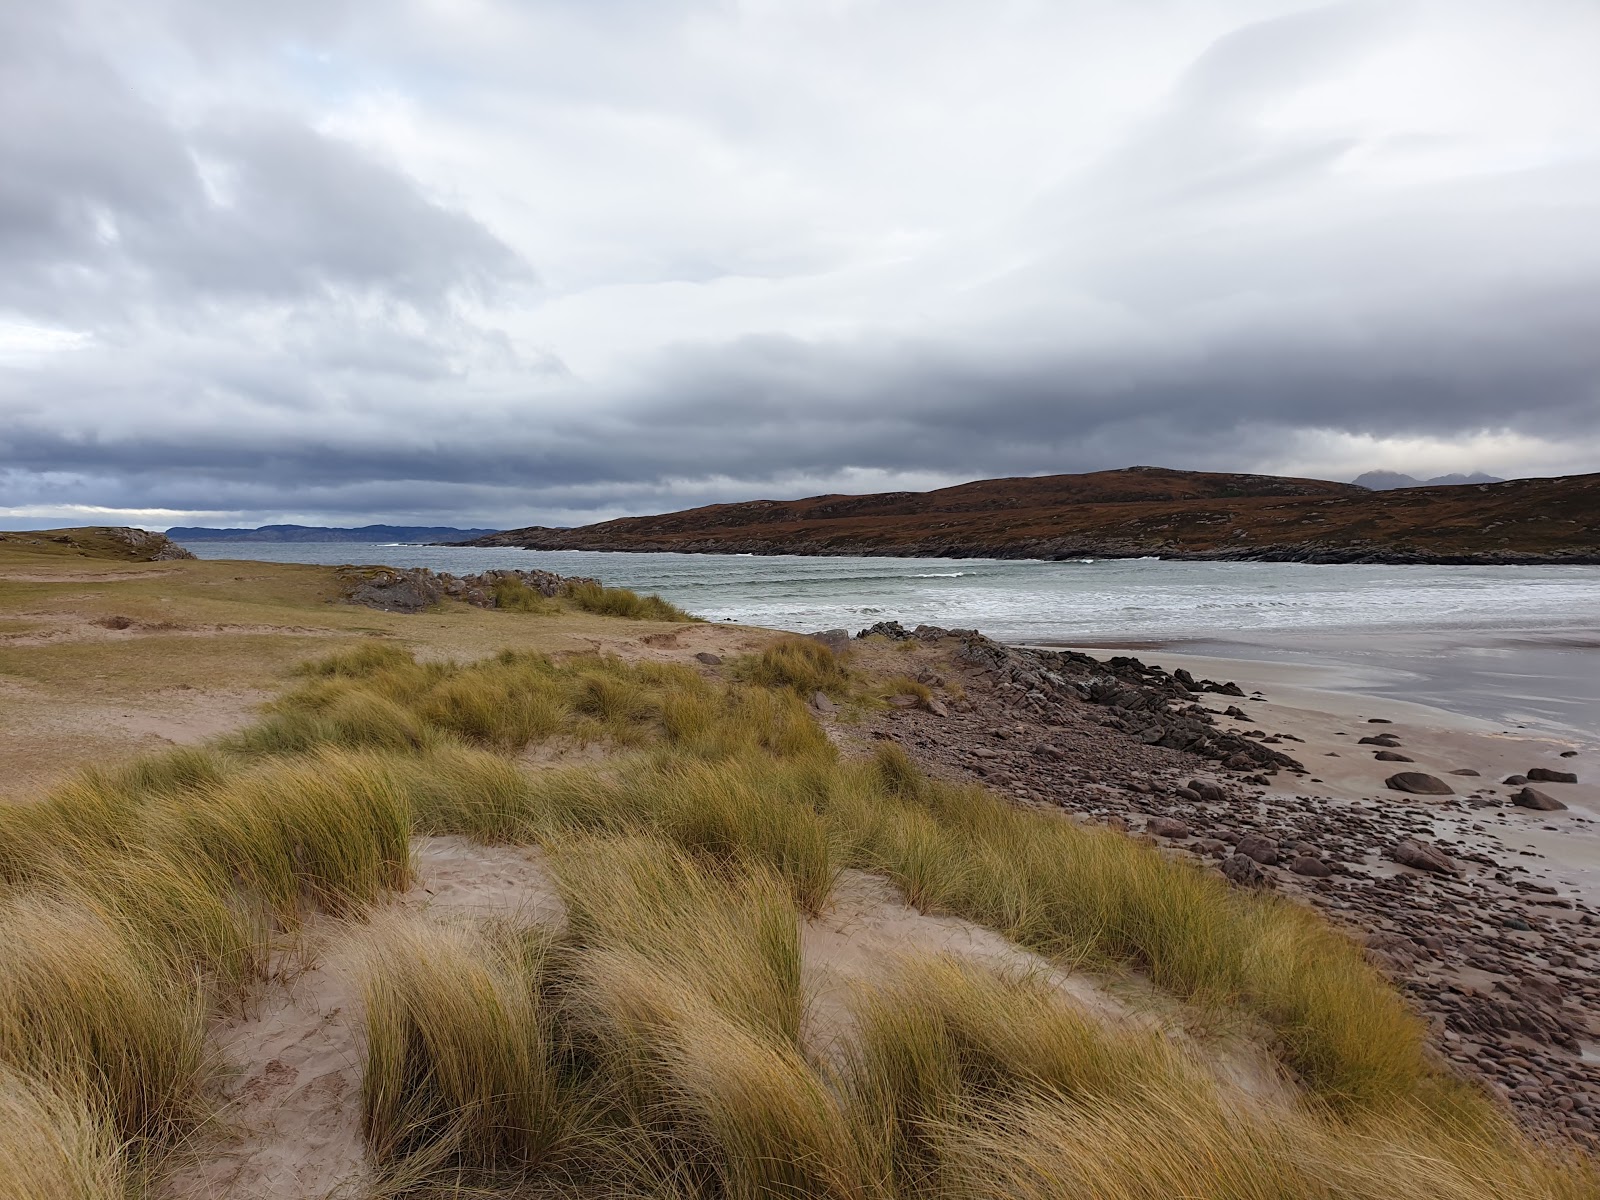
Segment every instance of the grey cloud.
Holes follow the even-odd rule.
[[[83,333],[78,347],[0,364],[0,506],[73,504],[450,523],[550,521],[827,488],[858,477],[937,480],[1154,463],[1216,469],[1275,469],[1316,436],[1466,440],[1487,430],[1548,443],[1556,470],[1600,463],[1600,247],[1589,233],[1600,190],[1600,148],[1394,182],[1357,169],[1374,138],[1339,115],[1295,124],[1277,118],[1306,89],[1392,45],[1391,6],[1226,4],[1113,131],[1012,197],[976,191],[971,213],[943,193],[963,181],[940,160],[900,184],[897,135],[959,70],[1006,72],[961,52],[966,5],[874,6],[874,46],[893,46],[896,19],[931,60],[922,79],[912,54],[849,76],[798,27],[740,57],[743,29],[716,4],[485,4],[483,30],[436,23],[438,7],[358,1],[265,6],[168,0],[120,56],[108,53],[119,6],[79,0],[0,14],[0,112],[28,117],[0,122],[0,356],[8,320]],[[1456,151],[1463,140],[1398,123],[1382,144]],[[950,106],[949,152],[980,153]],[[538,276],[516,247],[545,246],[560,262]],[[149,83],[157,63],[177,73],[169,90]],[[1551,20],[1579,11],[1538,0]],[[1448,23],[1449,5],[1412,7]],[[1004,19],[1044,20],[1025,4]],[[1466,24],[1489,0],[1459,6]]]

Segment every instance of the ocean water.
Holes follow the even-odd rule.
[[[425,567],[461,574],[496,568],[538,568],[659,594],[704,618],[804,631],[841,627],[853,632],[884,619],[978,629],[993,637],[1016,643],[1182,649],[1226,656],[1338,664],[1359,668],[1363,690],[1401,695],[1506,723],[1587,735],[1600,729],[1600,567],[1475,567],[1189,562],[1134,560],[1033,561],[532,551],[403,545],[234,543],[200,542],[189,547],[202,558],[336,564],[353,562]]]

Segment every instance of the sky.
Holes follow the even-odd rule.
[[[727,500],[941,486],[970,479],[1147,465],[1349,478],[1368,470],[1548,475],[1600,470],[1600,3],[1580,0],[652,0],[0,0],[0,524],[568,524]]]

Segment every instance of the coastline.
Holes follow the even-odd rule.
[[[869,723],[868,737],[893,739],[935,774],[981,783],[1023,805],[1058,809],[1071,819],[1120,828],[1249,886],[1269,887],[1312,906],[1349,932],[1430,1022],[1440,1057],[1491,1086],[1530,1127],[1593,1142],[1600,1134],[1600,758],[1594,745],[1540,731],[1506,731],[1491,721],[1428,704],[1353,690],[1361,679],[1335,667],[1133,649],[1138,665],[1104,645],[1087,648],[1098,666],[1146,676],[1175,709],[1169,671],[1233,683],[1240,694],[1192,694],[1223,735],[1243,736],[1267,750],[1287,752],[1307,769],[1249,772],[1151,744],[1152,730],[1124,720],[1113,694],[1089,704],[1061,703],[1050,691],[1049,676],[1076,664],[1072,651],[990,646],[976,670],[970,653],[920,629],[929,660],[955,675],[967,701],[947,718],[900,710]],[[1576,772],[1580,783],[1535,783],[1568,807],[1535,812],[1509,803],[1521,787],[1500,782],[1536,766]],[[1391,790],[1384,780],[1399,771],[1422,771],[1450,784],[1453,796],[1425,796]],[[1412,763],[1382,762],[1361,739],[1382,734]]]
[[[1541,552],[1488,551],[1460,553],[1398,548],[1272,544],[1233,549],[1189,550],[1169,546],[1125,545],[1092,542],[956,543],[941,541],[886,544],[795,541],[776,544],[767,541],[714,538],[641,544],[603,539],[514,539],[494,536],[457,542],[427,543],[444,547],[643,554],[662,553],[827,557],[885,557],[945,560],[984,558],[1005,561],[1071,561],[1085,558],[1112,559],[1156,559],[1179,562],[1254,562],[1320,565],[1541,566],[1600,566],[1600,550]]]
[[[816,716],[844,754],[870,754],[881,741],[895,741],[929,773],[981,785],[1021,805],[1057,811],[1068,819],[1118,828],[1246,887],[1269,889],[1310,905],[1347,931],[1433,1025],[1432,1047],[1464,1073],[1497,1089],[1528,1128],[1600,1145],[1600,801],[1596,748],[1402,698],[1360,692],[1375,677],[1346,666],[1138,649],[1139,664],[1100,644],[1087,655],[1009,646],[969,632],[919,628],[911,633],[885,623],[864,639],[838,631],[824,640],[854,656],[856,697],[843,713],[814,702]],[[198,744],[247,724],[296,663],[378,636],[428,658],[480,659],[513,644],[560,657],[593,654],[667,662],[725,680],[739,669],[729,661],[772,644],[781,631],[731,623],[660,624],[564,610],[552,621],[478,604],[446,604],[414,612],[340,602],[337,568],[221,560],[96,564],[27,549],[3,576],[21,589],[3,642],[15,668],[0,699],[12,721],[5,746],[19,782],[32,791],[91,760],[110,765],[171,744]],[[1385,790],[1381,765],[1359,738],[1390,731],[1414,765],[1456,785],[1456,796],[1426,797]],[[1580,783],[1538,785],[1570,806],[1552,814],[1509,807],[1505,776],[1537,765],[1576,770]],[[1424,843],[1440,870],[1396,859],[1404,842]],[[927,690],[891,690],[896,678]]]

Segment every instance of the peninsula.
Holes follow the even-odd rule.
[[[1600,564],[1600,474],[1375,491],[1352,484],[1262,475],[1211,473],[1138,466],[1105,472],[987,480],[926,492],[901,491],[857,496],[827,495],[789,501],[762,500],[715,505],[661,515],[630,517],[574,528],[526,527],[475,538],[460,544],[554,550],[1071,559],[1154,556],[1165,558],[1358,563]]]

